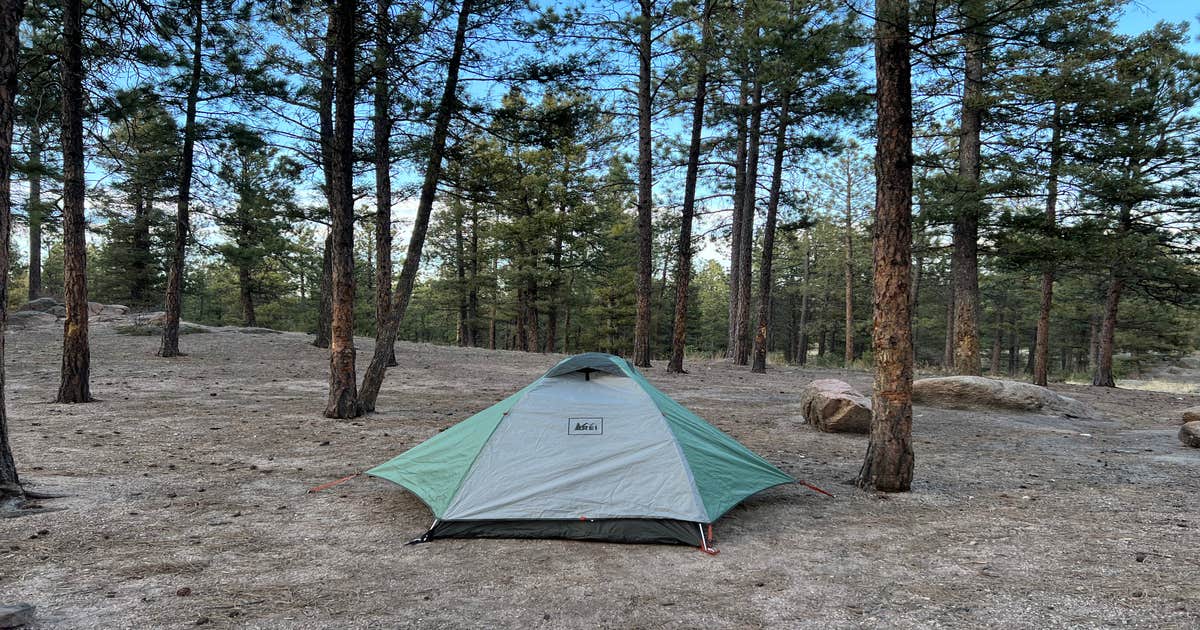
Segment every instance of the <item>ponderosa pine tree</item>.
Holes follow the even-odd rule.
[[[441,176],[447,139],[451,121],[459,106],[457,92],[459,73],[466,47],[466,40],[476,0],[462,0],[458,12],[451,53],[447,65],[444,85],[435,115],[428,160],[406,256],[394,295],[384,335],[377,344],[359,393],[359,405],[363,412],[373,411],[391,355],[391,349],[397,336],[415,286],[429,221]]]
[[[873,231],[874,285],[874,321],[873,346],[876,370],[872,401],[872,421],[868,449],[857,480],[858,487],[890,492],[910,490],[914,458],[911,440],[913,357],[910,303],[913,183],[911,53],[909,22],[909,4],[907,0],[875,0],[875,49],[877,118],[876,179],[876,207]]]
[[[392,222],[391,217],[392,195],[391,167],[392,95],[390,76],[390,63],[392,54],[391,35],[391,0],[376,0],[375,29],[374,87],[373,100],[374,115],[372,123],[375,177],[376,209],[375,220],[376,344],[382,342],[392,298]],[[388,366],[396,366],[394,348]]]
[[[197,112],[199,93],[203,70],[203,55],[206,17],[204,9],[204,0],[190,0],[188,13],[191,28],[189,69],[184,107],[184,119],[182,153],[178,182],[179,190],[176,205],[175,235],[168,275],[165,302],[166,307],[161,341],[158,356],[167,358],[180,356],[179,341],[179,325],[182,313],[184,274],[186,259],[186,248],[191,232],[190,208],[192,183],[194,168],[194,150],[197,134]]]
[[[353,146],[355,122],[354,108],[357,86],[355,77],[356,61],[355,28],[357,13],[357,0],[334,0],[331,5],[334,48],[336,52],[334,83],[334,122],[330,168],[330,193],[332,252],[332,304],[329,393],[325,417],[345,419],[360,415],[355,364],[356,352],[354,345],[354,301],[355,297],[354,250]]]
[[[655,0],[638,0],[640,14],[637,19],[639,37],[637,50],[638,68],[637,95],[638,141],[638,183],[637,224],[638,244],[637,307],[634,338],[634,364],[639,367],[651,367],[650,329],[651,325],[651,298],[653,263],[652,259],[653,180],[652,128],[653,106],[652,63],[654,54],[653,45],[653,32],[655,20]]]
[[[8,436],[5,370],[5,341],[7,324],[12,225],[11,198],[12,153],[20,52],[20,25],[24,9],[24,0],[3,0],[0,4],[0,507],[14,500],[19,500],[24,496]]]
[[[88,298],[86,278],[86,261],[85,172],[83,138],[83,112],[84,108],[82,42],[82,0],[64,0],[62,16],[63,48],[61,64],[62,84],[63,212],[64,270],[64,300],[66,308],[60,381],[56,401],[62,403],[82,403],[91,401],[90,384],[90,352],[88,334]]]
[[[694,93],[692,104],[692,116],[684,188],[684,194],[677,250],[677,263],[675,279],[676,298],[673,322],[672,345],[667,371],[674,373],[686,373],[683,364],[686,348],[689,285],[692,273],[692,228],[696,205],[696,191],[699,174],[699,166],[704,123],[704,110],[708,86],[708,67],[712,35],[712,13],[715,3],[711,0],[704,1],[698,18],[700,23],[700,37],[696,45]]]
[[[1200,118],[1194,111],[1200,100],[1200,57],[1183,50],[1186,30],[1162,23],[1147,33],[1116,40],[1114,62],[1102,72],[1106,95],[1088,103],[1081,115],[1089,119],[1091,129],[1083,138],[1090,151],[1085,161],[1090,166],[1084,187],[1085,201],[1101,229],[1092,245],[1106,252],[1096,259],[1107,264],[1107,286],[1098,338],[1098,360],[1092,382],[1096,386],[1115,387],[1114,356],[1120,304],[1128,291],[1153,300],[1184,302],[1192,300],[1200,289],[1200,278],[1184,257],[1194,247],[1188,227],[1200,218],[1200,147],[1195,140],[1200,134]]]

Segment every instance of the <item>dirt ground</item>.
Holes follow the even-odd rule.
[[[720,556],[681,546],[627,545],[546,540],[451,540],[404,547],[432,521],[424,504],[394,485],[365,477],[314,495],[305,490],[383,461],[527,384],[560,357],[401,343],[376,414],[350,422],[323,419],[327,357],[303,335],[221,332],[184,336],[185,359],[154,358],[158,338],[117,335],[110,324],[98,324],[92,333],[93,405],[50,404],[57,381],[59,337],[53,328],[11,332],[9,349],[10,420],[19,467],[29,488],[68,495],[42,504],[62,511],[0,521],[0,603],[36,603],[40,628],[246,627],[251,628],[563,628],[1096,627],[1197,628],[1200,622],[1200,454],[1179,444],[1173,411],[1200,403],[1200,395],[1055,387],[1100,409],[1103,421],[917,408],[915,414],[916,481],[912,493],[887,496],[859,491],[847,482],[859,469],[866,437],[820,434],[800,424],[799,391],[812,377],[842,377],[867,392],[871,377],[864,373],[774,367],[765,377],[719,362],[693,364],[690,376],[667,376],[659,364],[648,373],[656,385],[784,469],[836,494],[832,499],[791,484],[748,499],[715,524]],[[371,341],[362,339],[360,370],[369,358]]]

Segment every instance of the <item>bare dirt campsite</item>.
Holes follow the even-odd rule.
[[[868,373],[780,368],[757,376],[721,361],[693,363],[689,376],[671,376],[657,366],[645,372],[654,384],[781,468],[837,495],[830,499],[794,484],[756,494],[716,523],[717,556],[686,547],[541,540],[445,540],[405,547],[430,524],[429,510],[412,495],[386,482],[362,477],[313,495],[306,489],[379,463],[526,385],[561,356],[401,343],[376,414],[349,421],[324,419],[318,408],[326,392],[327,356],[304,335],[224,331],[184,336],[187,358],[154,358],[157,337],[119,334],[111,324],[93,324],[93,391],[99,403],[52,405],[59,327],[39,326],[9,334],[10,424],[27,489],[66,496],[38,503],[56,511],[0,521],[0,591],[5,601],[35,603],[39,628],[243,627],[433,628],[686,627],[1196,627],[1200,622],[1200,560],[1194,543],[1200,524],[1200,455],[1178,443],[1175,410],[1200,404],[1198,395],[1057,385],[1053,387],[1099,410],[1104,419],[1076,419],[1024,413],[945,410],[917,405],[914,424],[916,459],[913,492],[887,495],[858,490],[848,483],[861,465],[866,436],[819,433],[802,424],[798,392],[813,378],[836,377],[869,391]],[[369,356],[371,341],[359,338],[360,357]],[[1173,378],[1186,382],[1196,374],[1175,370]]]

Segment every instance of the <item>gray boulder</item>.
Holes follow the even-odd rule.
[[[55,298],[49,297],[43,297],[28,302],[19,308],[18,311],[25,311],[48,312],[53,308],[61,305]]]
[[[1027,383],[972,376],[953,376],[916,380],[913,385],[913,403],[956,409],[1006,409],[1033,412],[1077,418],[1097,418],[1096,412],[1086,405],[1076,400],[1059,394],[1047,388]]]
[[[1181,442],[1186,446],[1196,448],[1200,448],[1200,421],[1192,421],[1181,426],[1178,436]]]
[[[166,313],[160,311],[141,314],[135,317],[134,322],[136,325],[149,326],[163,326],[165,322]]]
[[[57,323],[58,319],[54,314],[36,311],[29,311],[17,311],[9,314],[8,321],[8,328],[15,330],[19,330]]]
[[[871,401],[856,391],[848,384],[842,381],[833,379],[819,379],[809,383],[804,390],[801,399],[802,412],[806,420],[815,428],[824,432],[859,433],[869,433],[871,421]]]
[[[13,605],[0,605],[0,628],[18,628],[26,626],[33,625],[35,609],[33,605],[25,603],[20,603]]]

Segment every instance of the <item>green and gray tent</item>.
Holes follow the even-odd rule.
[[[437,520],[421,540],[448,537],[551,538],[692,544],[709,549],[704,528],[747,497],[772,486],[795,480],[655,388],[625,359],[603,353],[587,353],[565,359],[524,389],[366,473],[404,486],[428,505]]]

